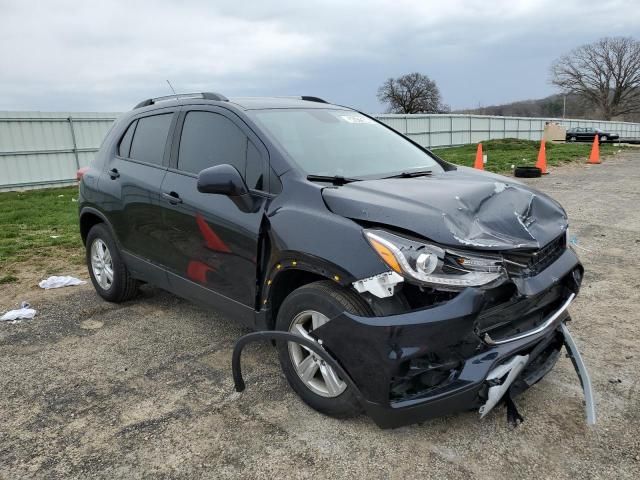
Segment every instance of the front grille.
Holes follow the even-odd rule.
[[[566,248],[566,236],[564,233],[540,249],[535,251],[526,252],[508,253],[504,254],[505,265],[509,274],[516,276],[532,276],[538,274],[560,257]]]

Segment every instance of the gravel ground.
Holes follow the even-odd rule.
[[[599,418],[595,428],[585,426],[581,388],[569,360],[564,357],[545,379],[516,400],[525,421],[518,429],[509,429],[503,407],[481,421],[473,411],[385,432],[364,417],[346,421],[329,419],[309,409],[292,393],[280,372],[274,350],[268,346],[250,346],[243,357],[248,389],[240,395],[233,390],[230,361],[234,340],[247,331],[231,321],[154,288],[145,288],[136,300],[119,306],[103,302],[89,285],[47,292],[38,290],[32,279],[14,287],[0,286],[0,312],[13,307],[21,299],[29,300],[39,313],[34,320],[0,326],[0,478],[282,478],[637,478],[640,467],[640,388],[637,380],[640,369],[640,277],[640,152],[624,153],[597,166],[575,165],[555,169],[549,176],[529,182],[556,198],[567,208],[586,269],[584,288],[572,309],[572,329],[589,368],[596,394]]]

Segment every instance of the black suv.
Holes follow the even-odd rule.
[[[80,182],[80,227],[91,278],[97,292],[107,301],[120,302],[133,298],[139,283],[145,281],[229,315],[255,330],[291,332],[287,339],[276,341],[282,367],[292,388],[314,409],[341,418],[364,410],[385,428],[475,407],[482,414],[541,379],[553,366],[566,340],[567,308],[579,290],[583,268],[567,241],[567,220],[564,210],[553,199],[505,177],[453,165],[368,115],[312,97],[228,99],[216,93],[200,93],[145,100],[116,121]]]

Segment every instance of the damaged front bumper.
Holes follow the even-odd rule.
[[[344,312],[312,332],[318,343],[284,332],[256,332],[240,339],[234,352],[234,375],[237,390],[244,389],[240,368],[240,352],[246,343],[260,339],[271,339],[297,342],[313,350],[333,368],[353,390],[367,414],[382,428],[391,428],[466,410],[478,409],[483,417],[506,395],[516,395],[535,383],[553,368],[563,345],[567,345],[584,387],[588,405],[593,402],[586,370],[564,324],[568,317],[567,308],[578,291],[581,267],[575,254],[568,249],[557,261],[537,276],[523,280],[517,291],[528,293],[521,296],[521,302],[530,302],[528,312],[534,311],[537,304],[545,304],[539,319],[522,331],[504,336],[481,334],[477,320],[486,307],[485,291],[468,288],[448,302],[430,308],[384,317],[360,317]],[[595,420],[595,412],[587,415],[590,422]]]

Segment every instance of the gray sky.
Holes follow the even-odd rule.
[[[640,36],[640,6],[638,0],[481,0],[410,0],[349,2],[344,0],[242,1],[184,0],[180,1],[0,0],[0,110],[85,111],[124,111],[145,98],[168,94],[167,77],[178,91],[215,91],[228,95],[315,95],[376,114],[385,108],[375,99],[378,86],[388,77],[416,71],[429,75],[439,86],[445,102],[458,109],[546,96],[554,92],[548,73],[550,63],[562,53],[603,36],[623,35]]]

